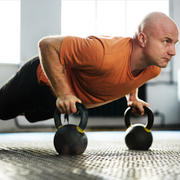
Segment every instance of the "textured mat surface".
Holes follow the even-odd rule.
[[[142,180],[146,179],[151,180],[176,180],[180,179],[180,132],[153,132],[154,141],[149,151],[129,151],[124,143],[124,132],[88,132],[87,134],[89,142],[86,150],[83,155],[68,157],[70,156],[61,156],[57,155],[52,142],[53,142],[54,133],[30,133],[8,134],[0,134],[0,180],[47,180],[51,179],[68,180],[119,180],[119,179],[126,180],[134,180],[132,179]]]

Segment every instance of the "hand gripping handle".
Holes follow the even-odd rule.
[[[85,129],[88,121],[88,112],[84,105],[80,103],[76,102],[76,106],[78,111],[80,112],[81,118],[79,125],[79,127],[83,130]],[[55,125],[57,129],[62,125],[61,119],[61,115],[58,109],[59,108],[56,108],[54,114],[54,119]]]
[[[151,109],[145,106],[144,105],[145,114],[149,115],[148,116],[148,121],[146,127],[146,128],[150,130],[152,128],[154,120],[154,115]],[[126,127],[129,128],[127,127],[131,126],[130,120],[130,116],[132,112],[132,107],[128,107],[125,112],[124,114]]]

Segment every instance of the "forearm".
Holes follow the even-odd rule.
[[[60,97],[67,94],[70,94],[71,92],[70,88],[68,84],[65,72],[65,68],[60,62],[60,56],[59,54],[61,42],[59,39],[53,38],[48,38],[41,40],[39,43],[39,47],[40,61],[45,74],[49,80],[55,92],[57,97]]]
[[[127,101],[127,105],[133,107],[132,112],[136,115],[144,115],[144,110],[143,106],[145,106],[149,107],[149,104],[142,100],[138,98],[138,89],[135,89],[134,91],[127,95],[126,96]]]
[[[126,99],[128,103],[132,101],[134,101],[138,99],[138,88],[136,89],[130,93],[131,94],[126,95]]]

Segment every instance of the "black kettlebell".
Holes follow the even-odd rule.
[[[77,155],[82,154],[85,150],[87,146],[88,140],[87,142],[87,137],[84,131],[84,130],[86,127],[88,120],[88,112],[83,104],[77,103],[76,104],[77,110],[78,110],[81,116],[81,118],[79,126],[73,125],[72,124],[62,125],[61,120],[61,115],[58,109],[55,110],[54,117],[55,125],[58,130],[55,135],[54,138],[54,146],[57,152],[61,155]]]
[[[130,150],[148,150],[152,143],[153,139],[152,134],[150,129],[152,128],[154,120],[154,116],[152,110],[149,108],[145,106],[144,105],[145,114],[149,115],[148,116],[148,121],[146,126],[142,124],[136,124],[132,125],[130,122],[130,117],[132,110],[132,108],[130,107],[127,108],[124,115],[125,117],[125,123],[127,128],[125,136],[125,142],[127,146]]]

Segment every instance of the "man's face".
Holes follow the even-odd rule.
[[[176,55],[175,46],[178,40],[178,37],[179,33],[177,28],[173,23],[173,26],[168,25],[168,22],[167,25],[160,25],[153,30],[151,35],[147,38],[147,41],[146,46],[144,50],[145,55],[151,65],[155,65],[162,68],[165,68],[172,57]]]

